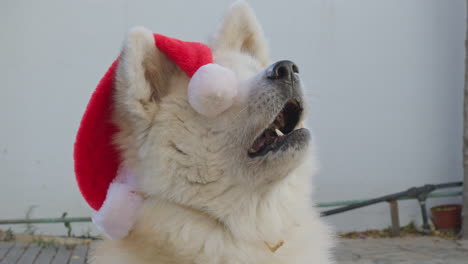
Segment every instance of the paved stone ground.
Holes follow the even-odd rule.
[[[344,239],[340,240],[335,252],[338,264],[432,264],[468,264],[468,241],[452,241],[431,237],[413,237],[415,238],[377,239]]]
[[[85,264],[86,262],[89,245],[85,244],[78,245],[71,247],[62,246],[56,247],[40,247],[37,243],[15,242],[0,242],[0,264]]]
[[[451,264],[468,264],[468,241],[450,241],[438,238],[424,237],[418,237],[416,238],[380,239],[368,239],[364,240],[356,239],[346,239],[340,240],[338,246],[335,251],[337,260],[337,264]],[[84,264],[86,260],[86,254],[88,250],[88,245],[79,245],[72,249],[63,247],[55,248],[41,248],[37,245],[33,243],[15,242],[0,242],[0,264]]]

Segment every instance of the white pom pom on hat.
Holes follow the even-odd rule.
[[[188,87],[188,100],[191,106],[199,113],[208,117],[213,117],[218,115],[233,105],[235,99],[238,91],[237,86],[237,79],[233,71],[217,64],[210,63],[212,64],[207,64],[199,68],[190,81]]]
[[[237,77],[233,71],[218,64],[214,64],[211,50],[207,45],[196,42],[187,42],[157,34],[155,34],[155,40],[157,48],[163,52],[191,78],[188,87],[188,100],[192,107],[199,113],[208,117],[212,117],[216,116],[232,106],[237,94]]]

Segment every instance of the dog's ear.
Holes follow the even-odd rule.
[[[268,52],[268,46],[264,37],[262,29],[256,18],[254,13],[248,4],[243,1],[235,2],[228,11],[221,26],[213,37],[211,45],[214,51],[225,50],[232,50],[244,52],[256,58],[264,67],[270,63]]]
[[[142,27],[131,29],[128,34],[123,46],[122,52],[120,56],[116,74],[116,91],[115,96],[116,110],[121,114],[130,115],[130,118],[142,119],[149,121],[157,110],[158,105],[157,102],[168,93],[170,79],[176,73],[177,69],[176,65],[166,57],[164,53],[157,49],[154,36],[152,32]]]

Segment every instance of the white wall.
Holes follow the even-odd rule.
[[[310,119],[316,135],[322,169],[315,181],[317,185],[316,200],[323,202],[350,199],[368,198],[405,189],[415,185],[461,180],[462,116],[465,24],[465,0],[319,0],[285,1],[251,0],[271,44],[274,59],[291,59],[299,65],[311,104]],[[65,210],[72,216],[88,216],[90,211],[78,192],[73,175],[72,148],[77,126],[90,95],[99,79],[119,52],[120,44],[127,29],[135,25],[143,25],[159,33],[192,41],[205,41],[214,29],[230,1],[135,1],[125,0],[91,1],[49,1],[0,0],[0,219],[24,217],[29,206],[37,205],[33,217],[59,217]],[[388,226],[389,220],[386,204],[327,218],[341,230],[348,230]],[[416,202],[402,202],[402,222],[420,218]],[[63,234],[65,229],[59,225],[41,225],[39,232]],[[92,225],[74,225],[76,235],[84,232]],[[433,204],[446,201],[433,199]]]

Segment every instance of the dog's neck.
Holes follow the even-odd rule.
[[[222,225],[225,226],[225,224],[218,218],[206,212],[186,205],[179,203],[171,201],[172,202],[166,201],[182,209],[199,215],[203,217],[205,217]],[[275,243],[270,243],[264,239],[263,242],[268,249],[273,253],[274,253],[280,248],[284,245],[285,241],[281,239]],[[160,199],[160,197],[156,197],[155,195],[149,195],[143,192],[137,191],[132,192],[139,195],[145,200],[152,198],[155,198]]]

